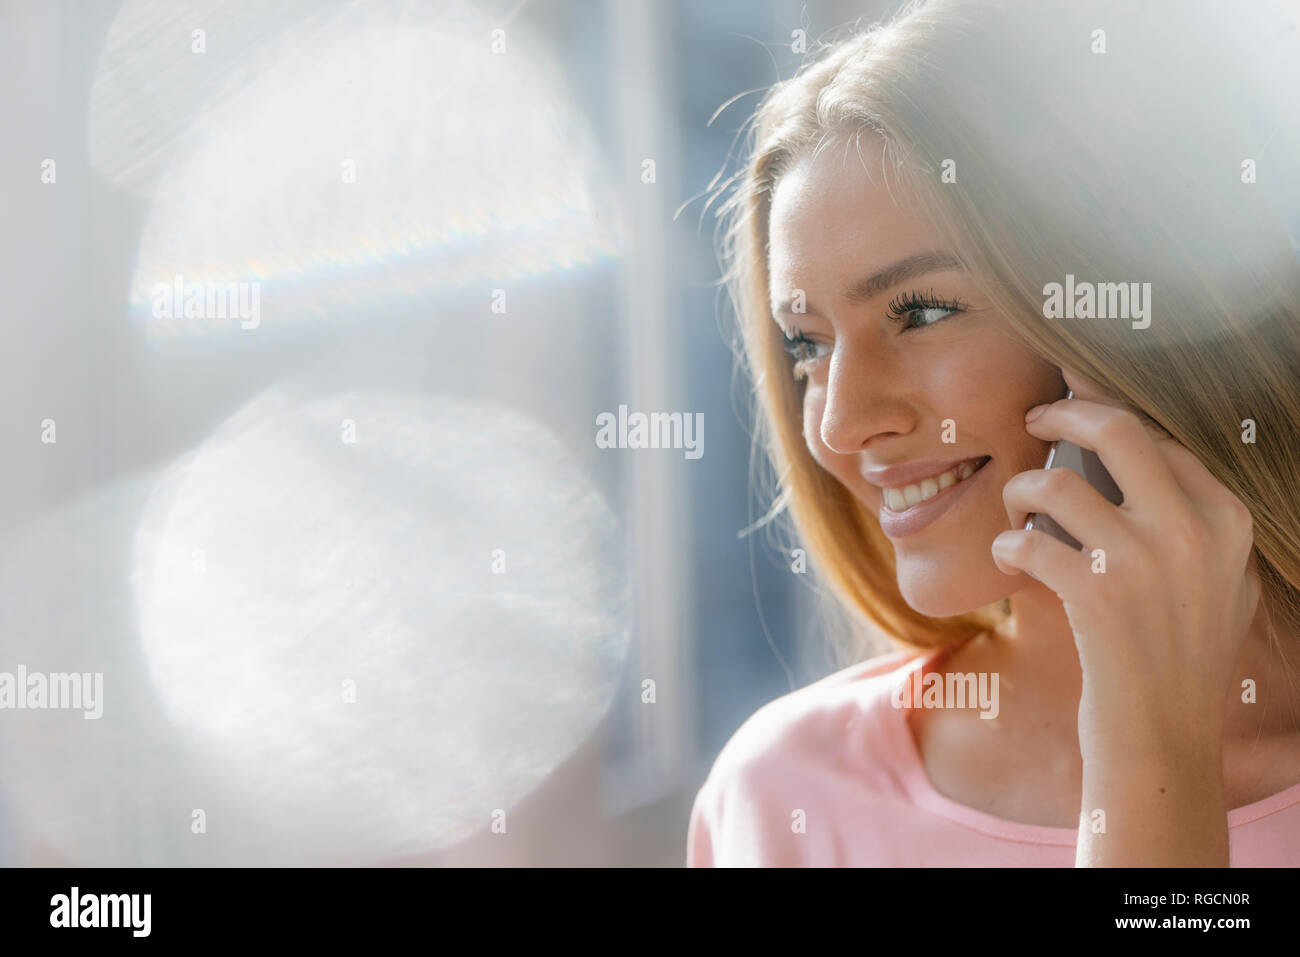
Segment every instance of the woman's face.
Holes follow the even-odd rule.
[[[938,617],[963,613],[1009,596],[1028,581],[999,572],[989,552],[994,536],[1012,526],[1001,499],[1004,484],[1017,472],[1043,466],[1050,446],[1026,433],[1023,414],[1031,407],[1063,397],[1066,390],[1058,371],[1023,345],[985,301],[903,185],[882,186],[878,167],[866,166],[852,150],[831,149],[797,163],[779,179],[771,207],[769,265],[773,313],[798,361],[795,373],[806,378],[802,429],[813,457],[877,515],[895,550],[900,593],[915,610]]]

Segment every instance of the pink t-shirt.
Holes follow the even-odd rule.
[[[687,866],[1071,867],[1075,864],[1076,830],[1010,822],[960,804],[939,793],[930,781],[904,709],[893,706],[894,688],[943,653],[902,650],[861,662],[764,705],[739,728],[721,752],[695,800],[688,831]],[[1231,867],[1300,866],[1300,788],[1299,784],[1266,799],[1228,811]]]

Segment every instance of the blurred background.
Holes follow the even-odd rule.
[[[729,307],[719,285],[709,184],[737,163],[738,132],[766,87],[791,73],[831,30],[886,15],[895,3],[613,0],[465,3],[7,0],[0,7],[3,224],[3,373],[0,377],[0,673],[102,675],[102,718],[69,708],[0,709],[0,864],[683,865],[690,803],[723,743],[758,706],[835,669],[809,573],[767,529],[745,534],[771,505],[751,456],[749,384],[737,369]],[[597,422],[627,413],[676,413],[697,429],[675,448],[600,447]]]

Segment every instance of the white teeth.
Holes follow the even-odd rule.
[[[933,497],[944,489],[970,477],[977,469],[970,463],[964,463],[935,477],[924,479],[920,483],[892,488],[885,488],[883,492],[885,505],[890,511],[901,512]]]

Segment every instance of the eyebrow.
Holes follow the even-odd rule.
[[[953,254],[945,251],[929,251],[908,256],[852,284],[843,291],[842,296],[852,302],[864,302],[905,281],[932,272],[948,269],[965,268],[965,264]],[[792,300],[785,300],[773,309],[773,314],[791,313]]]

